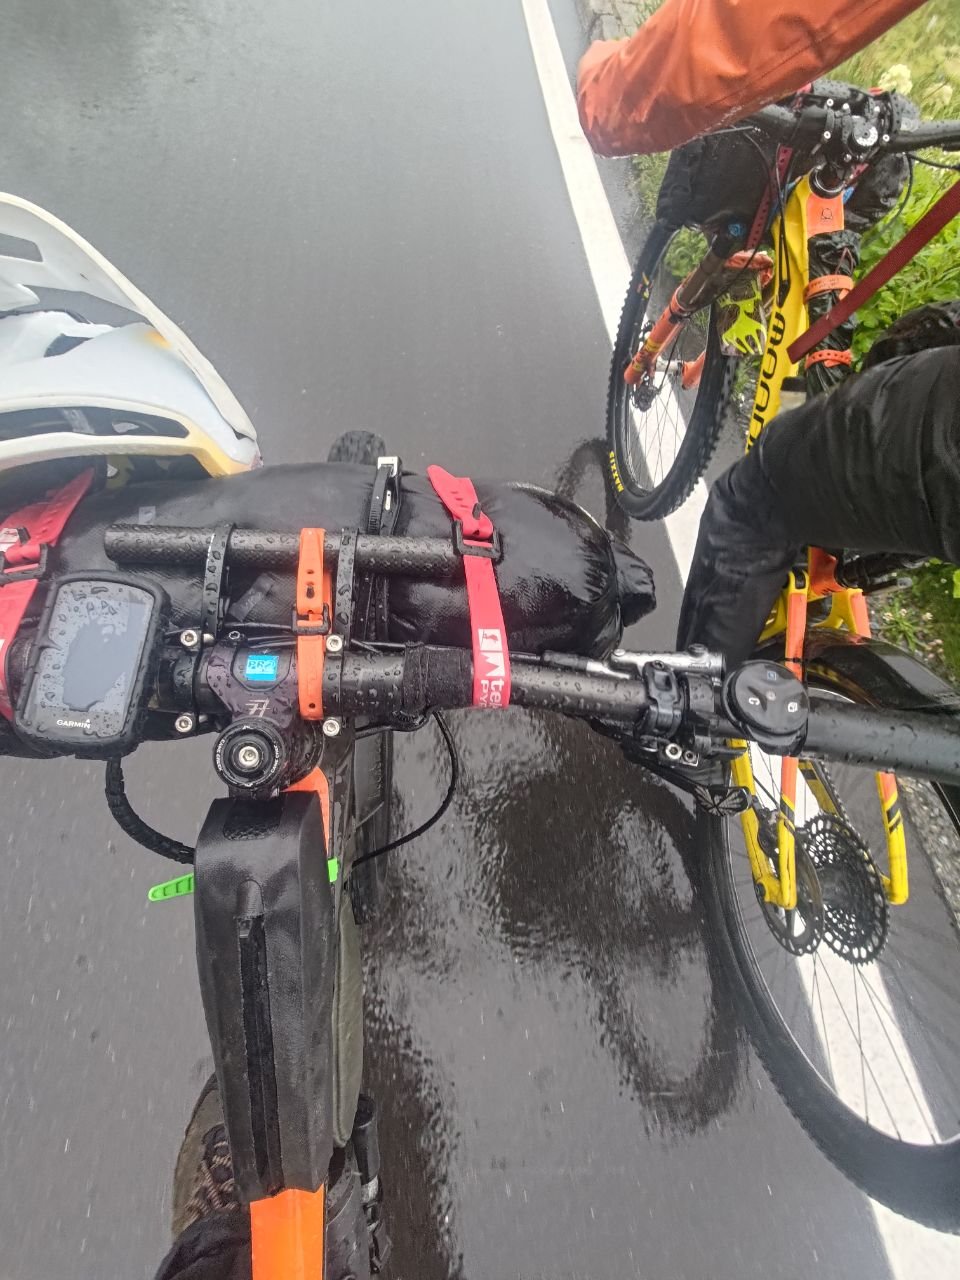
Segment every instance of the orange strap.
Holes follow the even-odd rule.
[[[842,299],[853,288],[853,281],[851,277],[843,275],[827,275],[811,280],[804,290],[804,301],[808,301],[812,298],[830,292],[837,292]]]
[[[768,254],[749,250],[742,250],[731,255],[724,263],[724,267],[738,270],[747,269],[760,272],[772,269],[774,265],[773,260]]]
[[[816,364],[824,364],[828,367],[839,366],[852,366],[852,351],[848,349],[844,351],[826,349],[811,353],[806,359],[804,364],[805,370]]]
[[[322,682],[326,641],[332,615],[329,576],[324,574],[324,529],[306,528],[301,530],[296,593],[296,621],[299,704],[302,717],[307,720],[323,719],[322,696]]]

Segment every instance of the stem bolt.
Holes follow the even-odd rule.
[[[236,753],[235,759],[237,765],[241,768],[252,772],[260,767],[263,759],[263,754],[257,746],[249,743],[241,746]]]

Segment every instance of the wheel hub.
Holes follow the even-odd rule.
[[[648,373],[631,389],[631,396],[634,406],[642,413],[648,412],[657,398],[660,389]]]
[[[822,941],[824,929],[824,906],[822,893],[816,869],[798,841],[795,847],[797,902],[794,909],[785,910],[766,900],[761,885],[756,886],[757,895],[766,924],[780,945],[792,955],[810,954],[816,950]],[[763,838],[763,827],[761,827],[761,845],[768,854],[768,841]]]

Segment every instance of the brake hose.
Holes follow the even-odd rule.
[[[167,836],[153,828],[136,813],[127,797],[121,761],[119,757],[106,761],[105,794],[110,813],[121,828],[128,836],[149,850],[181,864],[194,864],[195,848]],[[459,782],[459,761],[455,743],[446,721],[438,711],[433,716],[444,740],[450,758],[450,777],[446,794],[438,807],[430,817],[411,831],[354,860],[354,867],[402,847],[423,835],[441,819],[451,804]]]
[[[440,820],[450,806],[456,791],[459,779],[459,759],[454,739],[445,719],[439,711],[434,711],[432,715],[442,735],[449,754],[450,764],[450,777],[446,794],[438,807],[430,817],[411,831],[366,854],[354,859],[352,867],[357,866],[395,850],[409,843],[423,835]]]

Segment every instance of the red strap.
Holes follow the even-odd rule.
[[[7,517],[0,531],[0,553],[2,557],[2,571],[0,575],[0,714],[12,722],[13,710],[6,677],[7,656],[37,587],[46,549],[56,544],[71,514],[89,488],[94,473],[92,469],[87,469],[50,497],[20,510]],[[24,577],[11,580],[3,574],[24,573]]]
[[[860,281],[857,285],[822,318],[813,325],[788,348],[789,359],[796,364],[838,326],[850,317],[855,310],[878,291],[960,212],[960,181],[958,179],[913,227]]]
[[[472,642],[474,671],[473,706],[492,708],[506,707],[510,702],[511,680],[507,637],[492,558],[496,546],[493,522],[482,511],[473,483],[469,478],[452,476],[441,467],[434,465],[427,468],[428,480],[457,525],[458,543],[463,553]]]
[[[757,249],[767,228],[767,224],[774,197],[778,195],[789,168],[794,149],[779,145],[777,151],[775,165],[757,210],[744,249],[751,253]]]

